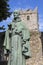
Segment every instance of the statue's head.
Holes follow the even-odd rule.
[[[15,10],[14,13],[14,18],[18,18],[20,14],[21,13],[17,10]]]
[[[19,10],[15,10],[14,13],[14,20],[16,20],[12,22],[21,22],[20,13],[20,11]]]

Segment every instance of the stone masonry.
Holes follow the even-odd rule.
[[[31,58],[30,57],[27,61],[26,59],[26,64],[29,65],[43,65],[42,50],[42,46],[41,39],[40,40],[41,33],[39,31],[38,18],[38,11],[37,7],[33,10],[29,10],[31,9],[25,10],[20,10],[20,16],[21,20],[25,23],[26,27],[30,30],[30,40],[31,52],[32,55]]]

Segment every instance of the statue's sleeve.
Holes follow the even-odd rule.
[[[4,54],[7,54],[7,50],[11,51],[10,50],[10,43],[9,34],[8,29],[5,34],[4,45],[3,43],[4,49]]]
[[[30,39],[30,35],[29,30],[28,30],[24,28],[23,31],[23,40],[25,41]]]
[[[31,53],[29,40],[30,40],[30,34],[28,29],[24,28],[22,32],[23,36],[23,43],[24,41],[23,46],[23,55],[26,57],[24,58],[28,58],[31,57]]]

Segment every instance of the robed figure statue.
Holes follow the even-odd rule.
[[[8,29],[6,30],[4,44],[3,43],[4,47],[4,52],[5,56],[7,53],[9,56],[8,61],[8,65],[26,65],[26,58],[27,60],[30,56],[31,57],[30,45],[29,41],[30,39],[30,35],[29,31],[26,27],[26,25],[22,22],[20,18],[20,14],[19,11],[14,11],[14,20],[8,25]]]

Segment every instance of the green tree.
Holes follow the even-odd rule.
[[[10,17],[11,13],[10,11],[9,13],[10,8],[9,7],[9,3],[8,5],[9,0],[0,0],[0,22],[7,19],[7,17]]]

